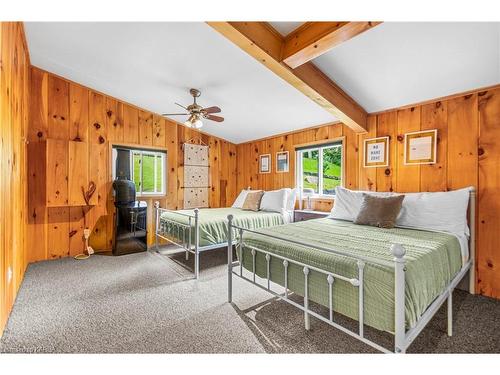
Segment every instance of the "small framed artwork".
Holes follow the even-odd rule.
[[[283,151],[281,152],[277,152],[276,155],[276,171],[279,173],[289,172],[289,152],[287,151]]]
[[[437,129],[432,130],[420,131],[405,134],[404,155],[404,164],[407,165],[430,164],[436,163],[437,143]]]
[[[364,164],[363,164],[365,168],[374,167],[387,167],[389,164],[389,136],[384,136],[386,137],[382,137],[367,139],[364,140]]]
[[[259,156],[259,173],[270,173],[271,171],[271,155],[269,154],[264,154]]]

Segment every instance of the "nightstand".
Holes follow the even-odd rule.
[[[324,218],[330,215],[330,212],[319,211],[309,210],[294,210],[294,222],[304,221],[313,219]]]

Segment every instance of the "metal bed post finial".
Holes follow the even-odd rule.
[[[199,279],[199,209],[195,207],[194,211],[195,229],[195,256],[194,263],[195,279]]]
[[[232,245],[233,239],[232,241],[233,225],[232,223],[233,219],[233,215],[229,215],[227,216],[228,222],[228,247],[227,251],[228,265],[228,302],[231,303],[232,301],[232,270],[233,264],[232,249]],[[240,262],[242,262],[242,259],[240,259]]]
[[[405,312],[405,263],[404,256],[407,252],[401,244],[393,244],[391,247],[391,251],[394,256],[395,278],[395,353],[405,353],[407,344],[406,339]]]
[[[159,243],[158,239],[159,229],[159,209],[160,205],[159,201],[155,201],[154,203],[155,213],[155,247],[157,252],[159,249]]]

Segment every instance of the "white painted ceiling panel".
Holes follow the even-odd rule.
[[[297,28],[305,22],[270,22],[274,29],[278,31],[282,36],[286,36]]]
[[[500,83],[500,23],[443,23],[384,23],[340,45],[313,61],[319,68],[341,87],[368,112],[374,112]]]
[[[156,113],[178,112],[180,108],[174,105],[176,101],[188,106],[192,100],[188,92],[190,87],[201,88],[202,94],[199,103],[204,106],[219,105],[226,120],[221,124],[205,121],[204,131],[237,143],[334,121],[335,118],[204,23],[25,23],[32,64]],[[500,83],[500,23],[384,23],[332,49],[313,62],[370,113]],[[302,22],[271,22],[285,36]],[[172,117],[182,122],[185,117]]]
[[[334,121],[334,117],[204,23],[32,23],[25,23],[32,64],[97,90],[157,113],[176,113],[182,110],[173,103],[191,104],[192,99],[188,91],[190,87],[198,88],[203,92],[198,102],[204,106],[219,105],[226,120],[220,124],[205,120],[203,130],[209,133],[237,143]],[[183,122],[186,117],[171,117]]]

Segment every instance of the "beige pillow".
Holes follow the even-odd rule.
[[[354,221],[355,224],[375,226],[382,228],[393,228],[402,206],[402,203],[404,199],[404,195],[400,195],[388,197],[379,197],[363,193],[363,200],[358,214]]]
[[[257,191],[255,192],[248,192],[248,193],[242,206],[242,209],[245,210],[259,211],[260,205],[261,200],[264,193],[263,191]]]

